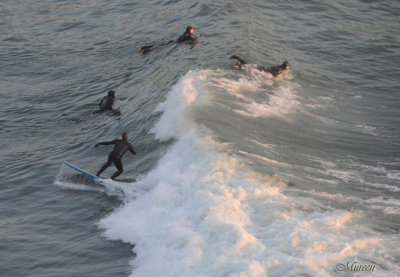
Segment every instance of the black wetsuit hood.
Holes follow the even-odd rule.
[[[192,41],[196,39],[190,34],[190,31],[194,28],[190,26],[187,26],[186,31],[178,38],[176,42],[179,42]]]
[[[287,61],[284,61],[281,66],[282,69],[285,69],[287,65],[291,66],[290,65]]]
[[[115,91],[111,90],[109,91],[108,92],[108,96],[111,97],[115,98]]]

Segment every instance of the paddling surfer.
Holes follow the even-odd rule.
[[[115,101],[115,91],[113,90],[109,90],[107,96],[106,96],[103,97],[99,104],[98,104],[100,108],[96,111],[92,113],[94,114],[99,113],[104,111],[109,110],[113,111],[112,107]]]
[[[194,35],[194,28],[191,26],[187,26],[185,31],[179,38],[175,40],[171,40],[167,42],[157,45],[158,47],[163,46],[165,46],[171,44],[175,42],[176,43],[191,42],[195,42],[196,38],[196,37],[192,36]],[[151,51],[153,47],[157,46],[155,45],[149,45],[145,46],[141,46],[139,49],[139,51],[143,54],[147,53]]]
[[[281,65],[277,65],[269,67],[268,68],[263,66],[257,65],[257,69],[261,71],[270,73],[271,74],[275,77],[276,77],[282,73],[284,71],[289,69],[290,68],[290,64],[286,61],[284,61]],[[240,68],[243,69],[246,62],[238,56],[236,55],[234,55],[229,58],[231,59],[235,59],[239,61],[235,64],[235,65]]]

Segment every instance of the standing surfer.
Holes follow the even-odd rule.
[[[118,171],[113,174],[111,178],[113,180],[123,172],[123,167],[121,159],[125,152],[129,150],[134,156],[136,154],[136,152],[128,141],[128,136],[127,132],[122,134],[122,139],[116,139],[111,141],[98,143],[94,146],[96,147],[99,145],[115,145],[113,151],[109,154],[107,162],[103,165],[97,173],[96,176],[100,176],[101,173],[113,163],[118,170]]]

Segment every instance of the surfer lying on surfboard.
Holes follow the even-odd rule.
[[[100,176],[101,173],[113,163],[118,170],[118,171],[113,174],[111,178],[113,180],[123,172],[123,167],[121,159],[125,152],[129,150],[134,156],[136,154],[136,152],[128,141],[128,136],[127,132],[122,134],[122,139],[116,139],[111,141],[98,143],[93,147],[97,147],[99,145],[115,145],[113,151],[109,154],[107,162],[103,165],[97,173],[96,176]]]
[[[168,45],[175,42],[177,43],[188,42],[194,42],[195,44],[196,38],[194,35],[194,28],[191,26],[187,26],[186,30],[179,38],[174,41],[175,40],[171,40],[167,42],[162,43],[158,45],[151,45],[141,46],[139,49],[139,51],[143,54],[145,54],[151,51],[153,47],[159,47]]]
[[[286,61],[281,65],[277,65],[267,68],[263,66],[257,65],[257,69],[261,71],[270,73],[271,74],[275,77],[276,77],[283,72],[281,71],[287,70],[290,68],[290,64]],[[243,69],[246,62],[238,56],[236,55],[234,55],[229,58],[231,59],[235,59],[239,61],[234,65],[236,66],[242,69]]]

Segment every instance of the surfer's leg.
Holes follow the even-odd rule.
[[[113,180],[123,172],[123,166],[121,160],[116,158],[116,159],[113,160],[114,164],[118,170],[118,171],[113,174],[111,178]]]
[[[104,170],[110,166],[112,162],[112,158],[110,154],[107,161],[97,173],[96,176],[100,176],[100,175]]]
[[[234,55],[229,58],[231,59],[235,59],[239,61],[241,65],[246,64],[246,61],[245,61],[238,56],[236,55]]]
[[[151,48],[155,45],[146,45],[148,46],[143,46],[139,47],[138,51],[139,49],[139,53],[140,52],[143,54],[145,54],[151,51]]]

